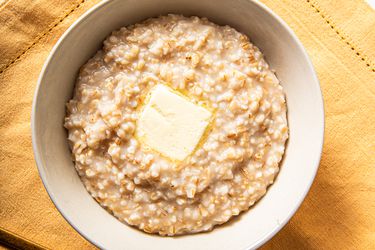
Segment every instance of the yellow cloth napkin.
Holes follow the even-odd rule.
[[[319,171],[311,190],[301,208],[281,232],[265,245],[262,249],[372,249],[375,241],[375,46],[375,12],[362,0],[341,1],[337,0],[261,0],[287,22],[296,33],[306,48],[318,73],[325,101],[326,128],[324,149]],[[32,99],[38,76],[42,66],[52,47],[64,31],[83,13],[99,1],[95,0],[0,0],[0,188],[0,242],[35,248],[43,247],[54,249],[87,249],[93,247],[71,228],[58,212],[50,200],[39,178],[31,147],[30,116]]]

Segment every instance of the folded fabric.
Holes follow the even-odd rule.
[[[375,174],[375,32],[375,12],[362,0],[343,1],[335,0],[320,0],[316,1],[304,0],[261,0],[285,20],[296,33],[304,45],[312,60],[320,80],[325,103],[326,127],[324,148],[320,168],[311,190],[300,209],[287,225],[269,242],[262,248],[267,249],[370,249],[375,241],[375,190],[374,186]],[[65,1],[53,0],[0,0],[0,95],[1,99],[0,116],[0,241],[9,245],[34,248],[69,249],[85,249],[94,247],[80,236],[61,216],[50,200],[39,177],[32,153],[30,122],[32,99],[39,73],[51,49],[61,35],[80,15],[100,1],[96,0],[69,0]]]

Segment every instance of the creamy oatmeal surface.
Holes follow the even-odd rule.
[[[76,168],[87,190],[102,205],[120,220],[150,233],[158,233],[162,235],[173,235],[211,230],[214,225],[225,223],[233,216],[247,209],[263,196],[279,171],[278,165],[282,158],[288,136],[285,99],[281,85],[265,61],[259,49],[252,44],[246,36],[227,26],[218,26],[203,18],[169,15],[153,19],[115,31],[104,42],[104,47],[80,69],[73,99],[68,102],[65,122]],[[138,136],[138,121],[153,89],[161,84],[187,99],[195,105],[203,108],[213,114],[195,149],[186,158],[177,160],[166,156],[148,145]]]

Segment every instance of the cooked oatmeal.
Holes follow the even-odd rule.
[[[248,209],[265,194],[268,186],[272,184],[278,172],[288,134],[285,99],[281,85],[259,51],[246,36],[227,26],[218,26],[204,18],[169,15],[148,20],[113,32],[104,42],[103,48],[81,68],[77,81],[73,99],[68,102],[65,123],[76,169],[89,193],[105,208],[120,220],[149,233],[158,233],[162,235],[176,235],[211,230],[213,226],[227,222],[232,217]],[[160,153],[157,149],[151,147],[138,136],[138,121],[145,109],[151,92],[157,86],[165,86],[187,99],[196,106],[209,110],[212,114],[210,121],[199,136],[199,142],[187,156],[177,160]]]

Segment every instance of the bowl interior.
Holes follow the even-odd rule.
[[[34,101],[32,122],[34,151],[41,177],[52,200],[69,223],[85,237],[101,248],[112,249],[124,248],[129,249],[240,249],[255,248],[271,237],[289,220],[304,198],[314,178],[320,158],[323,136],[323,106],[319,84],[312,67],[301,45],[284,23],[258,3],[247,0],[223,0],[219,3],[213,0],[115,0],[102,3],[79,20],[70,28],[55,47],[41,74],[39,84]],[[217,24],[227,24],[248,35],[253,43],[260,48],[281,81],[287,96],[288,116],[290,131],[290,138],[278,178],[261,201],[238,219],[217,228],[213,232],[171,238],[148,235],[121,223],[97,204],[86,191],[74,168],[67,142],[67,134],[63,127],[65,112],[65,104],[71,97],[78,70],[102,45],[103,40],[115,29],[152,17],[169,13],[175,13],[206,17]]]

